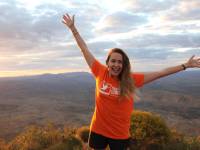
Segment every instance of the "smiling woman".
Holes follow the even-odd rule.
[[[129,142],[130,133],[129,133],[131,113],[133,109],[134,94],[135,88],[139,88],[146,84],[162,77],[182,71],[188,68],[193,68],[195,67],[200,68],[200,58],[195,59],[193,55],[186,63],[185,63],[162,70],[161,71],[145,73],[139,73],[131,72],[131,67],[130,62],[128,57],[122,49],[116,48],[111,49],[106,60],[106,66],[100,63],[92,54],[88,48],[85,42],[80,35],[74,23],[74,16],[71,17],[69,14],[65,14],[62,21],[71,31],[91,71],[95,78],[96,82],[96,97],[95,109],[91,123],[90,129],[89,146],[97,150],[104,150],[109,144],[110,150],[125,150],[128,148]]]

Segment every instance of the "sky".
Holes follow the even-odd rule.
[[[55,0],[0,0],[0,76],[19,76],[49,73],[58,73],[82,71],[90,71],[69,29],[61,23],[63,14],[68,13],[75,16],[75,24],[79,32],[87,44],[91,52],[100,62],[104,63],[106,59],[109,49],[116,47],[123,49],[126,52],[130,59],[133,71],[142,72],[159,70],[169,66],[178,65],[187,61],[193,55],[200,56],[200,0],[108,0]]]

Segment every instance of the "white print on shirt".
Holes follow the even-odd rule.
[[[119,96],[120,94],[120,89],[116,87],[113,87],[112,84],[108,83],[104,81],[103,80],[100,84],[99,92],[105,95],[115,96]]]

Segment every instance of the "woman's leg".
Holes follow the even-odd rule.
[[[109,139],[108,145],[109,143],[110,150],[127,150],[129,146],[130,142],[130,139]]]
[[[92,132],[90,132],[89,139],[89,146],[95,150],[105,150],[108,144],[108,138],[105,137],[99,134]]]

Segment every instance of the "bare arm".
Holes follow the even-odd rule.
[[[62,21],[71,31],[77,43],[77,44],[81,50],[81,52],[82,52],[85,59],[90,68],[91,68],[93,63],[95,59],[94,57],[89,50],[85,42],[78,32],[78,31],[75,26],[74,21],[74,14],[71,18],[69,15],[70,14],[65,14],[64,16],[63,14],[63,19]]]
[[[170,67],[160,71],[154,72],[144,73],[144,84],[146,84],[162,77],[168,76],[168,75],[176,73],[180,71],[182,71],[188,68],[200,68],[200,58],[196,58],[195,60],[193,55],[187,62],[181,65]]]

